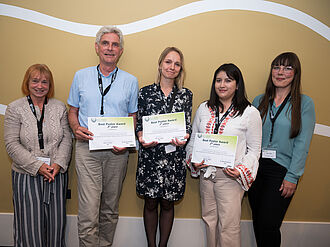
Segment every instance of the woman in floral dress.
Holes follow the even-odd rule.
[[[143,140],[143,134],[142,117],[152,115],[180,112],[185,112],[186,130],[185,140],[189,138],[191,130],[192,92],[183,86],[185,74],[183,53],[175,47],[168,47],[161,53],[158,63],[159,66],[157,82],[151,85],[141,88],[139,92],[138,105],[137,134],[140,144],[138,166],[136,176],[136,186],[137,194],[144,197],[145,202],[143,215],[146,234],[149,247],[156,246],[156,235],[159,217],[160,235],[159,247],[167,246],[168,239],[172,228],[174,217],[174,201],[180,200],[184,196],[186,174],[185,157],[186,155],[184,147],[187,141],[181,141],[177,139],[173,139],[171,143],[161,144],[155,141],[147,143]],[[158,204],[160,204],[160,214],[158,218]]]

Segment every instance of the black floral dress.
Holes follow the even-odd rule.
[[[185,157],[186,155],[184,147],[176,147],[176,151],[169,153],[165,153],[165,146],[169,144],[158,144],[157,146],[149,148],[145,148],[140,144],[139,151],[138,166],[136,174],[136,188],[138,195],[145,196],[152,198],[162,198],[171,201],[176,201],[182,198],[185,190],[186,170]],[[171,99],[177,87],[175,86],[171,93],[166,98],[161,89],[159,84],[153,84],[148,86],[141,88],[139,92],[138,103],[137,128],[136,132],[143,131],[142,122],[142,117],[144,116],[170,113],[168,111]],[[171,113],[178,112],[185,112],[186,124],[186,132],[191,134],[192,93],[189,89],[183,88],[177,91]]]

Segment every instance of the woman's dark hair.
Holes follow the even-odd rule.
[[[223,112],[224,108],[223,104],[220,102],[219,97],[216,92],[215,87],[216,78],[219,72],[224,71],[230,79],[235,80],[236,82],[237,88],[235,92],[235,94],[232,101],[234,106],[234,108],[236,111],[236,116],[238,116],[242,115],[244,111],[247,106],[251,105],[251,104],[247,99],[246,95],[244,82],[242,74],[239,68],[235,65],[231,63],[227,64],[223,64],[215,71],[214,75],[209,99],[207,102],[207,106],[211,108],[214,112],[215,111],[220,107],[221,108],[221,112]]]
[[[263,97],[262,97],[258,108],[262,118],[264,122],[266,118],[270,102],[273,102],[274,98],[275,98],[276,88],[273,83],[272,78],[272,70],[274,66],[291,66],[294,70],[294,77],[291,83],[290,104],[288,111],[291,111],[291,123],[290,138],[294,138],[299,134],[301,127],[301,67],[299,59],[295,53],[291,52],[286,52],[277,56],[272,62],[269,75],[266,86],[265,92]]]

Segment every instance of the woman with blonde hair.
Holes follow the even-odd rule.
[[[167,246],[174,218],[174,202],[179,200],[183,197],[185,189],[186,170],[185,163],[185,151],[184,147],[187,141],[181,141],[177,139],[173,139],[171,143],[161,144],[155,141],[147,143],[143,139],[143,132],[142,117],[167,113],[184,112],[186,124],[186,134],[185,139],[188,139],[191,132],[191,127],[192,95],[191,91],[183,87],[185,73],[184,66],[184,60],[182,52],[178,48],[172,47],[168,47],[161,53],[158,63],[158,77],[156,83],[145,87],[141,88],[139,92],[138,103],[137,132],[140,144],[137,173],[136,174],[136,186],[137,194],[144,197],[144,211],[143,215],[146,234],[149,247],[156,247],[156,233],[159,220],[160,238],[159,247]],[[158,221],[158,204],[160,204],[160,213]]]

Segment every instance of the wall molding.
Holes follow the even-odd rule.
[[[282,246],[317,247],[325,247],[329,246],[330,240],[330,222],[313,222],[287,221],[282,224]],[[203,220],[198,219],[176,218],[174,224],[168,247],[180,246],[199,247],[206,246],[206,240]],[[124,246],[131,247],[146,247],[146,241],[142,217],[120,217],[116,233],[113,247],[120,247]],[[13,234],[12,229],[13,213],[0,213],[0,246],[13,246]],[[77,215],[67,215],[67,222],[66,236],[68,247],[74,247],[78,246],[77,224]],[[241,238],[243,247],[256,247],[251,220],[241,220]]]

